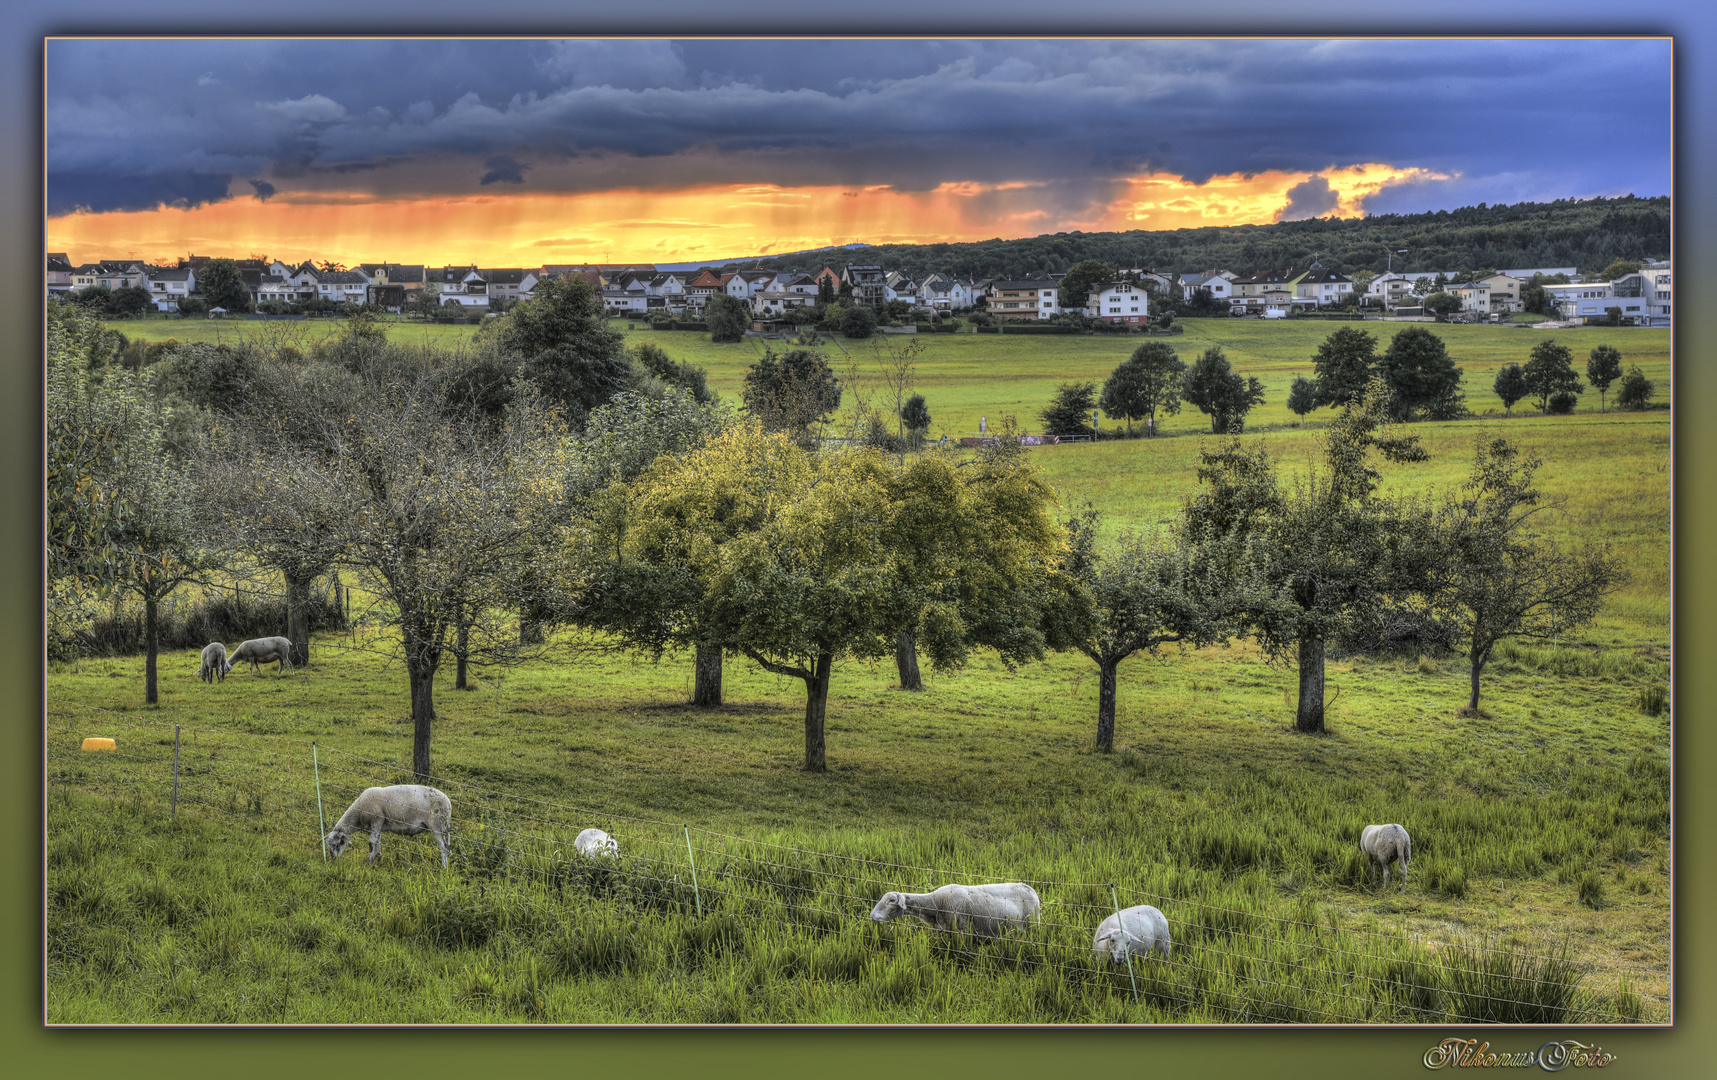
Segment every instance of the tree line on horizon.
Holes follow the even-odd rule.
[[[1095,260],[1117,267],[1188,273],[1217,268],[1248,275],[1262,270],[1304,266],[1314,260],[1344,275],[1358,270],[1455,273],[1480,268],[1526,268],[1570,265],[1593,272],[1618,260],[1670,257],[1670,197],[1626,197],[1473,206],[1418,214],[1384,214],[1353,218],[1318,218],[1269,224],[1093,233],[1074,231],[1013,240],[994,239],[970,243],[884,244],[837,253],[841,262],[877,263],[917,279],[936,271],[962,277],[1028,278],[1066,271],[1082,261]],[[830,262],[829,250],[759,260],[762,269],[813,273]]]

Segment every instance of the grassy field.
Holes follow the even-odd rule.
[[[1188,364],[1213,343],[1223,346],[1236,373],[1258,377],[1266,386],[1266,401],[1248,417],[1248,428],[1270,429],[1299,421],[1286,407],[1287,391],[1296,375],[1310,376],[1317,345],[1338,327],[1356,325],[1378,337],[1380,353],[1394,333],[1409,325],[1425,325],[1445,341],[1451,355],[1462,368],[1467,405],[1476,414],[1505,412],[1490,388],[1498,369],[1508,363],[1524,363],[1537,342],[1550,338],[1571,347],[1582,380],[1587,353],[1599,344],[1612,345],[1656,383],[1658,400],[1667,402],[1670,390],[1670,330],[1593,327],[1553,331],[1482,325],[1190,319],[1183,334],[1164,337]],[[873,349],[922,339],[926,349],[917,362],[917,391],[925,395],[933,417],[932,434],[976,435],[980,415],[995,425],[1003,415],[1014,415],[1025,431],[1039,428],[1038,414],[1062,382],[1092,380],[1101,384],[1143,339],[1136,336],[1079,335],[1051,336],[967,334],[885,335],[864,342],[826,336],[825,350],[840,375],[856,364],[859,375],[873,379],[878,369]],[[745,371],[767,346],[783,347],[757,338],[734,344],[712,344],[707,333],[626,330],[628,344],[649,340],[676,358],[707,368],[711,390],[737,397]],[[305,345],[337,330],[337,320],[310,320],[300,323],[161,319],[107,323],[133,338],[227,341],[273,333],[300,333]],[[476,328],[396,320],[389,323],[390,340],[450,344],[469,339]],[[1208,418],[1189,406],[1178,416],[1162,418],[1161,430],[1168,435],[1208,431]],[[1599,412],[1598,394],[1588,387],[1575,412]]]
[[[1485,718],[1461,718],[1467,674],[1459,657],[1332,659],[1328,735],[1291,732],[1294,671],[1268,665],[1250,644],[1129,660],[1121,666],[1115,754],[1095,753],[1096,667],[1071,655],[1010,671],[986,657],[912,695],[895,690],[892,665],[838,664],[830,697],[827,775],[800,772],[803,687],[730,660],[722,709],[689,709],[690,660],[593,653],[567,635],[523,667],[480,671],[469,694],[440,679],[434,769],[454,802],[454,866],[443,873],[429,837],[384,837],[379,866],[323,861],[317,837],[363,786],[409,780],[406,676],[379,625],[318,637],[309,669],[200,684],[191,651],[164,656],[160,706],[142,706],[142,658],[87,659],[48,673],[48,1014],[50,1021],[1010,1021],[1664,1022],[1671,992],[1669,717],[1641,711],[1639,696],[1669,678],[1669,412],[1600,415],[1416,424],[1431,460],[1385,471],[1396,490],[1443,493],[1465,479],[1475,433],[1498,430],[1545,458],[1539,486],[1567,501],[1556,532],[1615,544],[1634,574],[1578,641],[1503,649],[1486,671]],[[952,335],[931,338],[918,373],[933,410],[1023,411],[1067,378],[1103,378],[1129,347],[1107,338]],[[1032,450],[1069,505],[1089,498],[1116,528],[1163,522],[1193,490],[1200,414],[1171,419],[1166,437]],[[924,890],[952,880],[1033,880],[1046,903],[1042,924],[992,943],[864,918],[885,889]],[[1272,381],[1272,408],[1330,326],[1192,321],[1174,344],[1189,359],[1216,330],[1239,369]],[[1092,930],[1116,903],[1160,906],[1175,938],[1173,957],[1102,971],[1090,956]],[[1370,821],[1401,821],[1414,838],[1407,890],[1367,886],[1356,832]],[[1438,326],[1469,372],[1523,357],[1539,331]],[[647,333],[733,391],[753,346],[712,346],[705,335]],[[1609,340],[1666,387],[1668,336],[1657,330],[1559,333],[1577,352]],[[1293,470],[1304,468],[1321,420],[1290,428],[1285,410],[1255,433]],[[592,824],[619,838],[621,860],[595,867],[569,857],[570,837]],[[174,724],[183,725],[178,818],[170,817]],[[115,753],[80,752],[91,734],[117,738]]]

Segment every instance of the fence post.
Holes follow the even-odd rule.
[[[314,740],[312,744],[313,758],[313,766],[318,807],[319,833],[318,843],[322,851],[325,863],[328,859],[326,838],[325,821],[319,782],[319,763],[317,751],[317,745]]]
[[[689,835],[689,826],[683,824],[682,826],[688,851],[688,860],[690,864],[698,915],[702,916],[701,901],[701,893],[699,889],[692,846]]]
[[[171,816],[176,817],[176,811],[179,788],[180,756],[180,738],[181,726],[176,723],[175,728],[174,757],[173,764],[173,779],[171,803]]]
[[[1110,883],[1112,901],[1115,907],[1117,922],[1117,927],[1122,937],[1123,953],[1126,963],[1132,988],[1133,999],[1137,1004],[1138,996],[1136,981],[1130,957],[1130,944],[1127,940],[1128,936],[1123,923],[1116,890],[1114,883]]]

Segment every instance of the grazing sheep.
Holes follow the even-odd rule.
[[[218,679],[224,681],[224,677],[231,669],[232,665],[228,660],[226,648],[223,643],[215,642],[205,646],[201,653],[201,664],[199,676],[202,681],[212,683]]]
[[[574,847],[581,855],[589,857],[604,856],[618,856],[619,850],[616,841],[603,830],[595,828],[585,829],[576,837]]]
[[[281,670],[293,671],[290,640],[284,636],[246,640],[232,653],[228,668],[248,660],[253,674],[258,673],[258,664],[279,660],[277,672]]]
[[[1168,923],[1160,909],[1150,905],[1138,905],[1108,916],[1096,929],[1093,948],[1098,960],[1118,964],[1124,962],[1128,954],[1136,956],[1147,956],[1156,951],[1166,960],[1170,955],[1171,941]]]
[[[334,858],[340,856],[346,849],[353,834],[367,831],[370,835],[370,851],[368,861],[373,862],[378,855],[381,833],[386,832],[413,835],[428,831],[433,834],[439,845],[444,868],[448,865],[449,853],[447,837],[451,814],[451,804],[448,796],[433,787],[418,785],[395,785],[384,787],[371,787],[364,790],[345,812],[324,840]]]
[[[1371,867],[1375,865],[1382,869],[1382,885],[1386,888],[1389,872],[1389,862],[1398,861],[1401,874],[1401,891],[1405,891],[1405,883],[1411,855],[1411,843],[1408,833],[1400,824],[1367,825],[1361,833],[1360,846],[1369,859],[1367,876],[1369,881]]]
[[[1022,882],[973,886],[947,884],[929,893],[886,892],[871,912],[872,921],[885,922],[904,915],[916,916],[941,930],[958,930],[965,926],[981,937],[994,938],[1008,925],[1024,926],[1040,912],[1041,902],[1036,891]]]

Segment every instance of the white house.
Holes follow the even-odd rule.
[[[1352,279],[1334,271],[1328,270],[1314,262],[1311,268],[1292,281],[1294,303],[1304,306],[1322,307],[1345,304],[1352,294]]]
[[[180,303],[194,292],[196,287],[195,271],[189,268],[150,268],[145,271],[145,287],[149,290],[156,309],[160,311],[178,311]]]
[[[1016,280],[998,280],[991,282],[987,310],[998,319],[1017,321],[1047,319],[1058,311],[1058,284],[1051,278]]]
[[[818,285],[815,279],[807,275],[795,273],[784,273],[773,278],[766,286],[754,293],[751,302],[753,313],[763,317],[779,316],[783,311],[796,307],[814,306],[818,298]]]
[[[487,307],[489,303],[488,283],[476,266],[446,266],[439,269],[426,271],[426,288],[433,286],[439,295],[438,303],[442,306],[456,304],[462,307]]]
[[[1211,271],[1198,274],[1182,275],[1181,286],[1184,300],[1191,302],[1201,293],[1208,294],[1213,300],[1228,302],[1233,297],[1232,283],[1233,277],[1226,272]]]
[[[1087,302],[1086,312],[1111,323],[1139,324],[1148,321],[1148,292],[1143,284],[1123,281],[1093,286]]]
[[[318,297],[329,302],[359,305],[365,303],[368,289],[370,283],[363,274],[353,271],[330,271],[321,273],[317,286]]]

